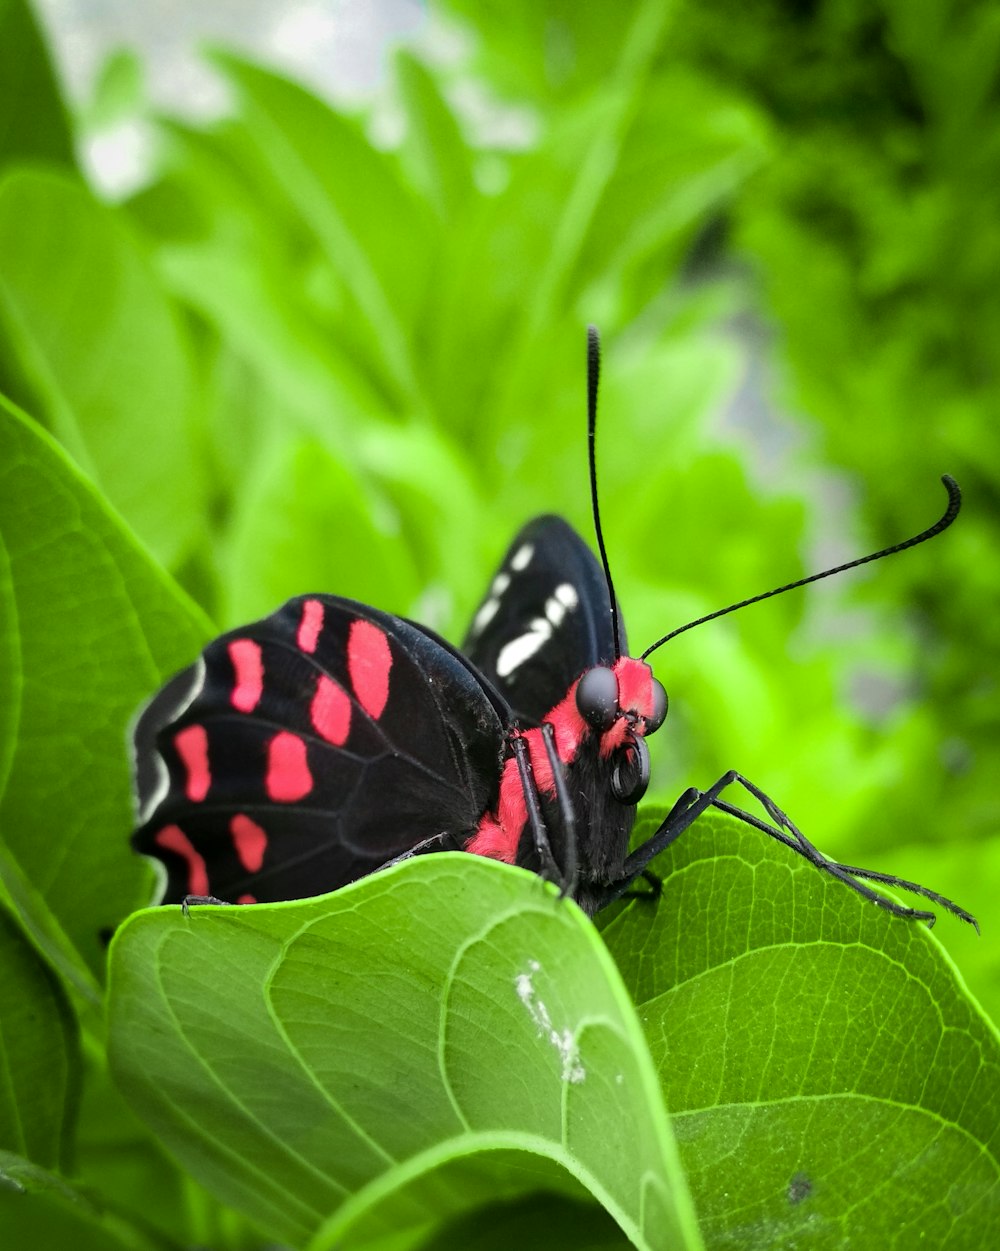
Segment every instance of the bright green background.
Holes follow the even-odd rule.
[[[0,0],[0,544],[0,1073],[0,1171],[31,1194],[0,1193],[0,1234],[90,1246],[258,1246],[258,1230],[297,1245],[460,1246],[531,1226],[581,1247],[678,1237],[713,1245],[834,1245],[877,1227],[880,1246],[932,1229],[940,1246],[984,1246],[996,1221],[996,1042],[933,939],[940,937],[986,1010],[1000,1015],[1000,855],[997,733],[1000,260],[1000,18],[992,4],[910,0],[735,4],[440,3],[435,17],[464,25],[466,53],[445,69],[399,53],[381,101],[404,122],[397,146],[373,142],[370,112],[333,110],[299,86],[219,50],[214,63],[233,91],[233,115],[203,128],[157,116],[144,99],[141,68],[118,60],[80,116],[69,117],[24,0]],[[878,913],[745,830],[716,824],[684,837],[661,906],[610,919],[605,934],[622,979],[589,926],[531,882],[475,862],[459,888],[448,858],[344,893],[366,932],[344,947],[341,898],[197,918],[242,974],[221,985],[208,950],[185,955],[193,930],[172,913],[139,916],[117,940],[106,1070],[103,949],[109,932],[151,893],[149,868],[131,856],[126,726],[137,704],[214,633],[309,589],[342,593],[421,618],[457,640],[515,526],[539,511],[559,511],[589,534],[583,399],[583,325],[599,324],[606,344],[599,457],[607,541],[635,650],[685,619],[920,530],[943,508],[942,471],[965,489],[963,517],[934,545],[686,634],[655,657],[673,708],[654,744],[654,795],[666,800],[735,766],[766,788],[825,851],[930,884],[979,916],[983,939],[946,917],[932,937]],[[544,945],[566,1021],[581,1024],[600,985],[597,1034],[618,1040],[596,1064],[617,1116],[584,1091],[577,1137],[540,1110],[576,1086],[545,1068],[545,1031],[515,996],[509,1021],[487,1004],[500,972],[486,959],[468,983],[483,1000],[454,1009],[481,1037],[448,1060],[479,1104],[448,1096],[476,1146],[468,1155],[445,1120],[332,1184],[337,1136],[307,1139],[274,1207],[245,1167],[285,1176],[258,1141],[288,1142],[267,1108],[233,1108],[277,1060],[271,1028],[298,1059],[286,1117],[301,1130],[309,1090],[378,1080],[380,1047],[430,1100],[439,1072],[389,1011],[361,1013],[350,1038],[303,1060],[301,981],[316,982],[315,1029],[345,1013],[343,971],[392,966],[357,982],[359,996],[393,976],[426,1038],[448,1038],[449,950],[510,923],[498,959]],[[112,120],[150,122],[158,141],[151,183],[121,204],[104,204],[81,176],[73,149]],[[524,143],[500,147],[453,106],[468,78],[524,122]],[[311,970],[288,930],[303,925],[347,954]],[[384,1154],[394,1112],[370,1105],[350,1123]],[[285,999],[253,1017],[270,950],[280,954]],[[497,1126],[509,1071],[525,1081],[525,1116]],[[616,1101],[615,1046],[645,1097]],[[347,1055],[365,1070],[334,1078],[323,1069]]]

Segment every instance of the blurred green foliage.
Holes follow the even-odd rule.
[[[825,851],[935,886],[980,916],[983,941],[945,920],[938,931],[979,1000],[1000,1016],[999,630],[1000,365],[1000,12],[985,0],[760,0],[756,3],[630,0],[614,5],[441,0],[433,20],[463,26],[466,52],[445,66],[400,51],[380,102],[402,123],[398,142],[379,139],[374,107],[334,110],[300,85],[220,50],[213,58],[234,99],[226,118],[200,127],[152,113],[133,60],[116,58],[89,104],[70,120],[30,12],[22,0],[0,0],[0,391],[48,430],[148,549],[220,629],[270,610],[286,596],[314,589],[355,596],[460,637],[495,562],[522,520],[552,509],[590,532],[584,432],[583,324],[599,323],[606,347],[599,457],[607,541],[634,646],[710,609],[918,531],[944,506],[937,476],[950,471],[966,491],[960,522],[934,545],[693,631],[657,654],[657,671],[673,697],[670,721],[654,742],[654,784],[664,798],[736,767],[765,787]],[[152,634],[133,628],[128,591],[147,598],[164,585],[95,503],[92,549],[49,601],[87,621],[79,679],[120,680],[94,753],[109,788],[102,843],[90,838],[87,864],[106,865],[74,917],[69,867],[41,915],[29,885],[48,815],[28,804],[35,753],[0,754],[13,858],[0,876],[45,954],[85,996],[99,960],[90,928],[79,968],[65,952],[75,924],[92,925],[110,881],[122,886],[122,913],[143,894],[129,853],[124,733],[129,707],[194,650],[208,627],[196,608],[160,609]],[[105,204],[79,173],[73,146],[121,116],[141,116],[157,135],[150,182],[120,204]],[[106,545],[129,581],[111,602],[137,656],[115,675],[116,631],[103,631],[88,583]],[[84,701],[51,766],[60,821],[67,819],[91,716]],[[39,646],[36,686],[55,700],[72,688],[69,642],[57,653]],[[515,126],[491,129],[458,107],[470,82]],[[148,1145],[129,1164],[155,1177],[158,1155]],[[204,1239],[229,1237],[210,1216]],[[57,523],[73,533],[73,502]]]

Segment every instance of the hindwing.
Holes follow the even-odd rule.
[[[170,681],[143,710],[134,729],[140,822],[132,845],[166,865],[166,903],[189,894],[210,895],[232,902],[267,901],[317,895],[356,879],[427,839],[446,834],[457,847],[496,800],[510,710],[467,660],[433,634],[412,623],[346,599],[315,594],[292,599],[271,616],[212,641],[197,662]]]

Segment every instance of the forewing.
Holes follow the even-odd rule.
[[[539,722],[583,671],[597,664],[613,662],[615,656],[609,597],[603,569],[591,549],[566,521],[550,514],[531,521],[517,534],[473,620],[462,649],[524,720]],[[619,615],[622,654],[626,652],[624,628]]]
[[[291,600],[271,616],[212,641],[195,664],[171,680],[141,712],[134,731],[140,824],[132,838],[136,849],[163,862],[167,871],[166,902],[201,893],[234,902],[288,899],[324,893],[368,873],[427,839],[451,833],[457,846],[496,798],[506,731],[503,702],[485,690],[471,665],[440,641],[413,624],[339,597],[312,595]]]

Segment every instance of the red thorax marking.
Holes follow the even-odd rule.
[[[249,872],[256,872],[260,870],[268,843],[267,833],[259,825],[243,813],[234,815],[230,822],[230,830],[236,851],[242,865]]]
[[[232,705],[239,711],[246,713],[252,712],[260,700],[263,688],[263,669],[260,645],[249,639],[237,639],[228,643],[228,650],[235,674],[235,683],[231,697]]]
[[[186,797],[193,802],[201,802],[207,795],[211,781],[208,757],[208,743],[206,729],[200,725],[191,725],[178,732],[174,738],[174,745],[187,772],[187,777],[185,789]]]
[[[166,850],[180,854],[188,863],[188,894],[206,896],[210,894],[208,875],[204,859],[195,849],[186,835],[177,825],[169,825],[158,831],[153,840]]]
[[[291,732],[281,730],[268,743],[268,764],[265,782],[268,797],[277,802],[294,802],[303,798],[312,789],[313,781],[307,762],[306,746],[303,740]]]
[[[348,667],[353,690],[363,710],[376,720],[382,715],[388,698],[389,680],[392,658],[387,637],[380,628],[364,619],[357,619],[351,624],[347,648]]]
[[[306,599],[302,606],[302,615],[297,634],[297,644],[301,650],[310,654],[315,652],[324,619],[324,606],[320,601],[313,599]]]
[[[351,708],[350,697],[338,683],[324,674],[320,674],[310,708],[310,717],[312,725],[319,735],[334,745],[341,746],[346,742],[350,730]]]
[[[515,759],[509,755],[504,764],[496,812],[484,814],[474,835],[466,846],[467,851],[511,863],[515,862],[518,845],[527,820],[527,811],[522,784]],[[565,696],[544,719],[554,728],[556,753],[565,766],[573,763],[583,741],[592,731],[580,714],[576,702],[576,681]],[[632,712],[641,718],[652,714],[653,707],[652,671],[645,662],[622,656],[613,668],[619,684],[619,703],[623,713]],[[524,731],[522,737],[527,741],[534,780],[540,794],[552,799],[556,793],[550,764],[540,728]],[[600,755],[605,758],[629,737],[646,733],[643,722],[632,723],[623,714],[600,738]]]

